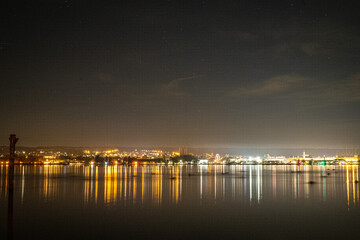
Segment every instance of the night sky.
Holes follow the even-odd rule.
[[[1,84],[0,107],[0,145],[8,144],[8,135],[15,132],[20,138],[19,145],[113,146],[263,147],[303,147],[360,148],[360,32],[359,1],[259,1],[145,1],[39,1],[33,0],[3,4],[0,9],[0,74]]]

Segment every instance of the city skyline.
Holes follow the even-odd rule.
[[[163,152],[166,156],[175,155],[193,155],[198,157],[219,154],[222,156],[242,156],[263,157],[267,155],[292,157],[301,156],[305,153],[311,156],[319,158],[331,156],[333,157],[356,156],[360,155],[359,149],[336,149],[314,148],[237,148],[204,148],[182,147],[147,147],[143,146],[131,147],[105,146],[91,146],[93,147],[85,146],[76,147],[68,146],[39,146],[35,147],[23,146],[19,145],[17,149],[16,153],[20,154],[30,154],[34,153],[41,154],[47,153],[56,154],[74,154],[81,157],[85,152],[98,153],[105,153],[109,151],[114,151],[122,153],[121,157],[127,156],[131,156],[134,154],[138,157],[147,152],[152,152],[156,153]],[[0,146],[0,157],[6,158],[8,155],[8,146]]]
[[[360,34],[358,16],[359,3],[354,1],[339,2],[317,1],[277,1],[267,2],[227,1],[221,4],[204,1],[179,2],[117,1],[83,4],[73,1],[38,2],[36,3],[7,3],[1,11],[3,33],[0,37],[0,74],[3,92],[0,97],[0,106],[3,116],[0,120],[0,145],[6,145],[9,133],[16,133],[21,139],[19,146],[137,146],[170,147],[177,146],[227,148],[329,148],[360,149],[360,93]]]

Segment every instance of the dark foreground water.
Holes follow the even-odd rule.
[[[73,166],[15,166],[12,220],[14,239],[227,239],[360,239],[359,171],[358,166],[168,166],[151,166],[139,167],[111,166],[107,167]],[[0,166],[0,239],[6,239],[9,223],[7,166]]]

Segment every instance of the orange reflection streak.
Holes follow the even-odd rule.
[[[90,176],[90,197],[92,201],[93,198],[93,189],[94,175],[93,177],[94,173],[94,168],[92,165],[90,168],[89,166]]]
[[[179,193],[180,189],[179,188],[180,184],[180,180],[178,179],[180,179],[179,172],[179,168],[177,165],[175,173],[176,174],[176,178],[175,182],[176,184],[176,189],[175,202],[178,203],[179,199]]]
[[[349,174],[348,170],[348,166],[346,166],[346,180],[347,194],[347,204],[349,208],[349,175],[347,174]]]
[[[106,204],[107,200],[106,195],[107,197],[106,193],[107,187],[106,189],[107,181],[107,169],[106,166],[104,170],[105,170],[104,179],[104,201]]]
[[[293,190],[294,198],[298,199],[297,198],[297,180],[296,182],[298,174],[293,174],[293,188],[294,192]],[[297,168],[296,170],[297,166],[293,166],[293,171],[296,172],[297,170]]]
[[[128,192],[129,198],[129,200],[131,200],[132,194],[132,170],[133,170],[131,166],[129,167],[128,180],[128,184],[129,184],[128,188],[129,194]]]
[[[44,178],[43,193],[46,200],[48,196],[48,174],[49,166],[44,166]]]
[[[112,180],[113,178],[113,189],[112,187],[113,193],[113,199],[111,200],[116,201],[117,199],[117,184],[118,176],[117,178],[118,169],[116,165],[114,166],[113,167],[114,172],[113,170],[114,173],[113,176]]]
[[[120,180],[119,185],[119,191],[120,199],[122,199],[122,192],[123,178],[122,179],[123,166],[121,166],[119,171],[120,177],[119,175]]]
[[[355,188],[356,190],[355,185],[355,170],[353,165],[352,168],[352,177],[353,181],[352,179],[353,184],[352,188],[353,196],[353,204],[355,205],[356,194],[355,190],[356,192]]]
[[[84,188],[84,201],[85,203],[88,202],[89,194],[88,190],[89,188],[89,181],[88,176],[89,178],[89,174],[88,170],[89,171],[88,167],[85,167],[85,173]]]
[[[111,178],[110,180],[111,174],[111,168],[112,167],[109,166],[105,167],[104,186],[104,203],[106,203],[110,202],[111,186]]]
[[[107,166],[106,169],[107,169],[105,179],[106,182],[105,187],[105,193],[106,197],[104,197],[106,203],[109,203],[113,201],[114,199],[115,192],[114,189],[115,181],[114,179],[115,175],[114,168],[111,166]]]
[[[124,198],[126,201],[127,197],[127,168],[125,165],[124,170]]]
[[[141,198],[143,204],[144,198],[144,172],[145,172],[143,167],[142,172],[142,182],[141,187],[142,185]]]
[[[3,166],[0,166],[0,177],[1,175],[0,180],[0,186],[1,192],[0,193],[0,197],[2,197],[3,193]]]
[[[133,201],[137,200],[136,199],[136,189],[137,173],[137,166],[134,166],[134,170],[133,179],[134,183],[133,181]]]
[[[356,176],[357,180],[356,178],[357,182],[359,182],[359,170],[357,165],[356,168]],[[357,199],[359,202],[359,184],[357,184]]]
[[[3,166],[0,166],[0,177],[1,175],[0,180],[0,186],[1,192],[0,193],[0,197],[2,197],[3,193]]]
[[[152,172],[152,181],[151,188],[152,200],[156,199],[155,198],[155,178],[156,174],[155,176],[156,172],[156,169],[154,175]]]
[[[176,167],[173,166],[171,170],[172,172],[171,176],[172,174],[173,180],[171,182],[171,202],[174,203],[178,203],[179,197],[180,188],[179,173],[179,168],[178,166]]]
[[[159,199],[159,204],[163,203],[162,202],[162,183],[163,175],[162,170],[164,169],[160,168],[161,169],[160,172],[160,186],[159,190],[160,188]]]
[[[111,202],[113,195],[112,186],[113,188],[113,183],[112,178],[113,170],[111,166],[108,166],[107,169],[108,169],[107,184],[107,201],[110,202]]]
[[[8,180],[7,182],[8,178],[8,166],[6,166],[5,169],[5,189],[4,190],[5,194],[4,194],[6,198],[7,196],[7,194],[8,190],[7,192],[8,185],[7,187],[8,183]]]
[[[174,196],[174,181],[170,181],[170,185],[169,198],[170,202],[173,202]],[[173,170],[174,166],[170,166],[170,175],[172,179],[174,176]]]
[[[216,200],[217,191],[215,190],[217,190],[216,187],[216,178],[217,170],[217,166],[215,166],[214,182],[214,199]]]
[[[97,203],[98,195],[98,166],[96,166],[95,173],[95,203]]]
[[[157,165],[155,168],[155,175],[152,176],[152,198],[153,202],[158,204],[160,203],[159,196],[159,187],[160,183],[159,176],[159,168]]]
[[[309,197],[309,184],[307,184],[303,187],[305,187],[304,194],[306,199],[307,198]],[[304,174],[304,182],[309,182],[309,176],[308,171],[305,171]]]
[[[171,193],[169,197],[171,203],[174,202],[174,193],[175,195],[174,188],[174,183],[175,185],[174,181],[171,181],[170,183],[171,189],[170,193],[171,191]],[[170,172],[171,178],[174,178],[174,166],[171,166],[170,168]]]
[[[180,178],[179,181],[179,198],[181,201],[182,191],[182,166],[180,166],[179,177]]]

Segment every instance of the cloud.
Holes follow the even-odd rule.
[[[311,56],[318,55],[324,52],[318,44],[314,43],[300,43],[299,46],[300,50],[304,52],[306,55]]]
[[[284,103],[299,107],[312,108],[319,108],[337,105],[340,105],[352,103],[360,103],[360,73],[356,73],[346,78],[335,81],[333,80],[322,80],[296,75],[282,75],[273,77],[265,80],[255,85],[248,87],[243,87],[230,91],[230,96],[235,97],[247,97],[245,98],[255,97],[259,98],[270,97],[274,99],[280,99]]]
[[[346,81],[344,87],[348,90],[346,93],[347,99],[351,101],[360,101],[360,73],[353,75]]]
[[[345,79],[333,82],[326,83],[322,83],[314,84],[313,88],[308,91],[307,90],[307,94],[303,94],[302,98],[311,99],[316,99],[318,105],[329,105],[340,104],[348,102],[360,102],[360,72],[359,74],[355,74]]]
[[[254,30],[256,35],[259,36],[258,40],[266,42],[269,50],[275,58],[280,57],[287,57],[291,54],[296,54],[301,53],[308,57],[327,57],[344,53],[344,51],[351,51],[355,56],[360,46],[360,38],[358,33],[357,35],[357,28],[350,26],[343,26],[336,22],[328,20],[330,21],[319,23],[319,25],[315,27],[304,24],[291,24],[291,22],[285,25],[279,26],[265,25],[268,27],[260,28]]]
[[[181,88],[181,84],[185,81],[196,79],[196,78],[200,76],[197,75],[193,75],[191,76],[183,77],[174,79],[169,82],[161,86],[162,91],[165,95],[170,96],[181,97],[186,95],[185,91]]]
[[[230,96],[267,96],[282,93],[294,88],[298,85],[310,79],[297,75],[280,75],[265,80],[253,86],[247,87],[241,87],[230,92]]]
[[[115,82],[114,78],[110,75],[101,73],[102,74],[99,74],[98,78],[101,83],[106,83],[104,84],[113,83]]]
[[[277,43],[273,45],[271,50],[274,57],[288,56],[288,54],[295,53],[301,53],[309,57],[318,56],[324,56],[329,54],[332,52],[328,49],[325,49],[320,43],[310,42],[312,41],[306,42],[305,42],[294,40],[283,40],[285,41],[281,43]]]

